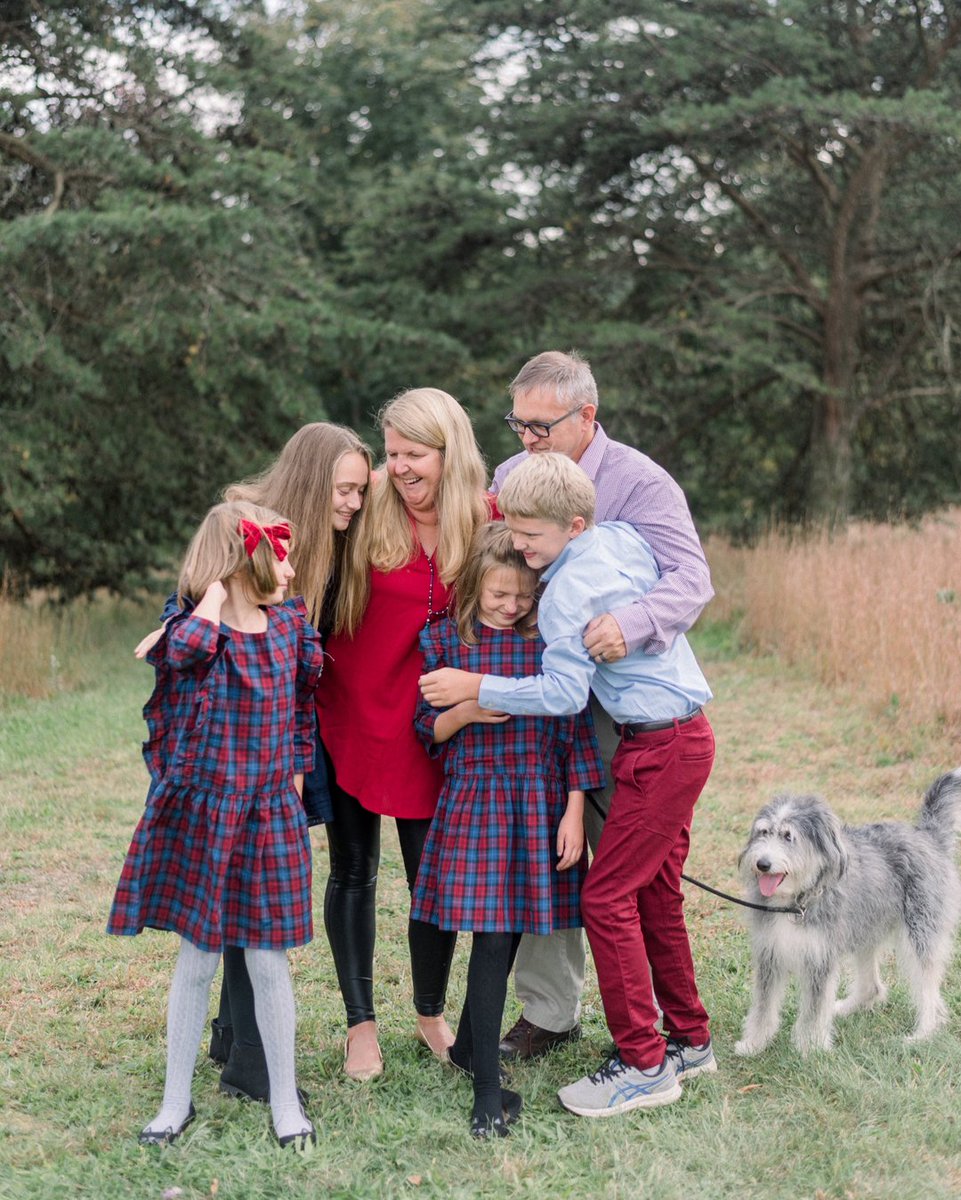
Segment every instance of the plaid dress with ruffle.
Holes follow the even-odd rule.
[[[143,751],[152,778],[146,805],[124,862],[108,923],[108,933],[134,935],[149,927],[177,932],[202,951],[218,952],[226,945],[257,948],[286,948],[304,944],[312,938],[311,849],[303,807],[294,786],[294,774],[311,769],[315,750],[313,695],[322,672],[321,640],[305,619],[302,607],[288,605],[266,607],[268,623],[264,633],[244,633],[180,612],[147,657],[156,670],[156,687],[144,710],[149,736]]]

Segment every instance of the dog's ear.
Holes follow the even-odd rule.
[[[821,827],[823,834],[823,847],[831,867],[831,872],[836,879],[840,880],[846,872],[848,864],[848,855],[843,841],[842,824],[836,815],[826,805],[820,804]]]
[[[746,857],[755,839],[758,825],[761,820],[769,817],[770,805],[762,808],[756,815],[751,825],[747,839],[738,856],[737,861],[737,868],[739,872],[744,866]]]

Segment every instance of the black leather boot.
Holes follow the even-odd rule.
[[[267,1101],[269,1097],[269,1081],[265,1056],[262,1045],[247,1045],[234,1041],[231,1047],[229,1057],[220,1076],[219,1090],[223,1093],[242,1099],[257,1101]]]
[[[217,1063],[224,1064],[228,1062],[233,1041],[233,1030],[231,1024],[224,1024],[219,1017],[211,1021],[211,1038],[208,1053],[210,1059]]]

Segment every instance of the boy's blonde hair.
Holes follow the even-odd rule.
[[[582,469],[567,456],[556,452],[543,452],[528,455],[527,459],[511,471],[496,497],[499,509],[505,516],[523,519],[545,520],[568,528],[575,517],[582,517],[588,527],[594,523],[595,501],[595,489],[593,483]]]
[[[333,632],[353,635],[367,604],[370,575],[364,549],[364,531],[368,506],[367,499],[343,533],[333,529],[333,490],[337,465],[347,453],[358,453],[366,462],[369,474],[374,464],[370,448],[349,428],[329,422],[314,422],[303,426],[287,442],[275,462],[257,476],[229,486],[224,492],[224,500],[245,500],[289,513],[299,529],[309,532],[302,537],[292,558],[296,570],[295,589],[304,599],[312,623],[319,628],[329,624]],[[325,600],[330,585],[333,594]]]
[[[487,576],[493,570],[502,568],[516,571],[524,584],[535,595],[538,581],[537,574],[514,548],[510,531],[500,520],[480,526],[472,539],[468,560],[456,583],[455,617],[458,636],[464,644],[475,645],[478,641],[475,625],[479,615],[481,593]],[[512,627],[521,635],[529,639],[536,636],[536,606]]]
[[[263,603],[278,587],[274,566],[277,560],[271,541],[266,535],[261,538],[251,555],[247,554],[240,521],[246,520],[260,527],[291,524],[288,520],[273,510],[244,501],[217,504],[206,515],[188,547],[178,582],[178,603],[182,606],[185,598],[197,605],[213,582],[239,575],[246,594],[253,603]]]
[[[441,578],[448,586],[464,568],[474,530],[489,516],[485,495],[486,470],[467,413],[453,397],[439,389],[427,387],[404,391],[382,408],[377,418],[382,429],[391,428],[404,439],[441,451],[444,462],[436,500],[439,535],[437,561]],[[401,497],[388,478],[382,479],[372,493],[367,529],[368,559],[382,573],[398,569],[414,559],[418,550],[415,535]]]

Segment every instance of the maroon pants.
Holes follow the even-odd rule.
[[[608,816],[582,894],[582,913],[594,960],[607,1023],[623,1061],[640,1069],[660,1065],[665,1055],[665,1040],[654,1027],[658,1016],[654,995],[663,1009],[665,1030],[681,1041],[699,1045],[708,1040],[708,1016],[698,995],[679,879],[688,854],[694,806],[710,774],[715,753],[714,735],[704,715],[686,723],[621,741],[612,763],[614,791]]]

